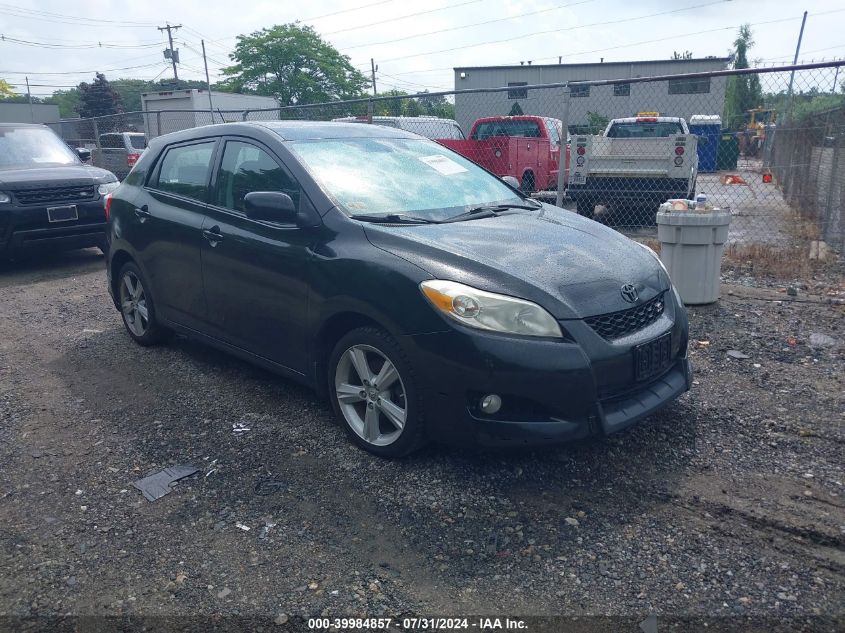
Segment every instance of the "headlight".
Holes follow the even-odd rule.
[[[549,313],[537,304],[521,299],[480,290],[456,282],[440,280],[431,280],[420,283],[421,290],[434,307],[451,318],[467,326],[487,330],[521,335],[562,338],[562,334],[559,325]]]
[[[98,189],[98,193],[102,196],[106,195],[116,190],[120,186],[120,182],[114,181],[115,182],[110,182],[99,185]]]
[[[640,242],[634,242],[645,249],[654,258],[665,273],[669,277],[668,271],[659,256],[656,252],[646,245]]]
[[[4,204],[12,202],[11,201],[11,199],[9,195],[5,193],[1,192],[0,193],[0,204]]]

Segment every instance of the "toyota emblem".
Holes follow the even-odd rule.
[[[621,286],[621,293],[624,300],[630,303],[635,303],[638,299],[638,292],[635,285],[629,283]]]

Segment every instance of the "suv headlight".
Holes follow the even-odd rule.
[[[455,282],[442,280],[431,280],[420,283],[421,290],[436,309],[464,325],[480,329],[520,335],[562,338],[561,330],[557,322],[545,309],[534,303],[522,299],[488,292]]]
[[[100,184],[98,188],[98,192],[102,197],[116,190],[120,185],[120,181],[111,182]]]
[[[0,204],[6,204],[11,202],[11,198],[10,195],[2,192],[0,192]]]

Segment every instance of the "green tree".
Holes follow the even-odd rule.
[[[690,50],[686,50],[682,53],[677,52],[679,51],[674,51],[671,60],[686,60],[693,59],[693,54]]]
[[[428,97],[422,96],[417,99],[422,110],[422,114],[444,118],[455,119],[454,106],[442,95]],[[426,89],[423,94],[428,93]]]
[[[763,98],[761,85],[758,75],[740,75],[727,78],[726,97],[724,109],[723,123],[726,128],[735,130],[743,127],[746,111],[763,104]],[[745,24],[741,26],[734,44],[734,59],[733,68],[738,69],[749,68],[748,52],[754,45],[753,35],[749,25]]]
[[[79,84],[79,113],[83,118],[100,116],[118,113],[123,111],[120,99],[104,75],[100,73],[96,73],[94,81],[90,84],[83,82]]]
[[[59,106],[59,113],[61,118],[75,118],[79,116],[80,100],[80,93],[78,88],[70,88],[72,89],[54,91],[50,97],[45,98],[45,103],[53,104]]]
[[[524,114],[522,109],[518,102],[514,102],[514,103],[509,112],[508,116],[520,116]]]
[[[596,112],[588,111],[587,115],[588,117],[589,134],[601,134],[606,128],[610,120],[610,118],[601,114]]]
[[[225,84],[233,90],[275,96],[283,106],[345,99],[361,96],[370,82],[364,75],[352,66],[348,57],[340,54],[334,47],[320,37],[311,26],[290,23],[266,28],[248,35],[238,36],[234,51],[229,57],[236,63],[221,70],[227,78]]]

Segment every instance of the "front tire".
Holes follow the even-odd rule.
[[[415,372],[403,351],[389,334],[378,328],[364,327],[353,330],[338,341],[330,357],[328,376],[329,390],[332,406],[350,438],[358,446],[371,453],[386,458],[401,457],[418,449],[425,443],[422,404],[419,394]]]
[[[134,341],[143,346],[152,346],[164,340],[169,333],[157,320],[155,307],[152,297],[149,292],[149,285],[138,267],[133,262],[128,262],[120,270],[118,277],[118,288],[119,306],[125,328]]]

